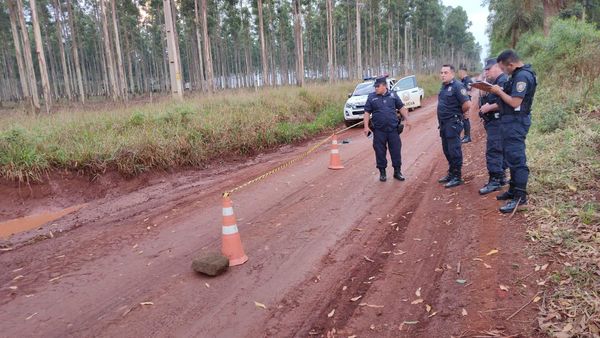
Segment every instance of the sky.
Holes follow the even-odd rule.
[[[489,48],[489,39],[486,33],[487,23],[487,19],[489,11],[487,6],[483,7],[482,8],[480,0],[469,0],[465,1],[455,0],[442,0],[442,3],[446,6],[456,7],[461,6],[465,9],[472,24],[469,30],[472,32],[476,40],[483,48],[481,57],[482,61],[488,54]]]

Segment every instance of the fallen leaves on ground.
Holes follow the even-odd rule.
[[[258,308],[267,309],[266,305],[262,303],[255,301],[254,302],[255,306]]]
[[[496,249],[493,249],[487,253],[486,252],[486,256],[490,256],[498,253],[500,251]]]

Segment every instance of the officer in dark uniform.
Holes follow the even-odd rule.
[[[506,162],[504,160],[502,143],[502,139],[500,115],[500,106],[498,102],[498,96],[492,93],[488,93],[480,97],[480,104],[479,115],[483,121],[487,136],[486,147],[486,162],[489,175],[489,180],[487,184],[479,190],[480,195],[484,195],[501,189],[502,186],[506,184],[505,177]],[[490,83],[503,87],[508,78],[508,76],[502,72],[495,58],[486,60],[485,68],[484,68],[486,80]]]
[[[437,113],[442,144],[444,154],[449,164],[448,174],[437,182],[444,183],[446,188],[454,187],[464,183],[461,178],[462,163],[463,161],[460,136],[463,128],[463,121],[464,113],[470,109],[470,98],[466,89],[460,81],[455,80],[455,68],[451,65],[443,65],[440,74],[443,83],[438,98],[438,106]]]
[[[386,174],[387,161],[386,156],[388,146],[394,170],[394,178],[401,181],[406,180],[401,172],[401,142],[399,132],[401,127],[398,113],[399,111],[408,126],[407,118],[408,120],[407,110],[401,100],[395,92],[388,90],[387,85],[386,77],[378,77],[374,83],[375,89],[374,93],[369,94],[365,105],[364,124],[364,130],[367,137],[371,131],[374,135],[373,140],[373,145],[376,156],[376,165],[380,172],[380,181],[384,182],[387,179]]]
[[[471,89],[471,84],[474,82],[468,74],[466,66],[461,66],[459,70],[459,77],[463,85],[467,90],[469,97],[471,97],[470,93]],[[462,139],[462,143],[468,143],[472,141],[471,136],[471,127],[469,118],[468,113],[465,112],[464,121],[463,119],[464,129],[464,136]]]
[[[503,153],[509,167],[511,176],[509,190],[497,196],[497,200],[508,200],[507,204],[499,209],[503,213],[510,213],[519,206],[527,203],[527,186],[529,171],[526,160],[525,143],[526,136],[531,125],[531,110],[537,84],[536,76],[530,65],[525,65],[514,50],[506,50],[497,57],[497,61],[504,73],[511,76],[502,88],[496,84],[491,88],[490,92],[498,96],[501,101],[501,127],[503,147]]]

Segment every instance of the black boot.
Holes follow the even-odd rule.
[[[514,194],[513,189],[511,186],[508,190],[496,196],[496,199],[500,201],[507,200],[511,200],[514,198]]]
[[[405,177],[403,176],[399,167],[395,167],[393,177],[398,180],[400,181],[404,181],[405,179]]]
[[[438,183],[445,183],[449,182],[452,178],[452,177],[449,173],[443,177],[439,179],[438,178]]]
[[[516,188],[512,199],[507,202],[504,206],[499,208],[500,213],[512,213],[518,206],[527,204],[527,195],[525,190]]]
[[[460,177],[460,176],[455,175],[443,186],[446,188],[452,188],[460,185],[464,183],[464,182]]]
[[[382,182],[385,182],[387,179],[386,172],[385,168],[379,168],[380,174],[380,178],[378,179]]]
[[[488,183],[478,191],[480,195],[485,195],[495,191],[500,190],[502,185],[501,183],[501,179],[498,177],[491,176]]]

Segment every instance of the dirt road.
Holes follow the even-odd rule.
[[[479,123],[475,123],[475,142],[464,147],[466,185],[448,191],[435,182],[446,170],[437,130],[434,101],[411,113],[413,128],[403,134],[403,170],[408,180],[379,183],[370,141],[355,129],[340,138],[350,141],[339,149],[346,169],[337,171],[327,170],[329,154],[326,146],[305,160],[231,196],[249,262],[213,279],[193,274],[190,261],[201,252],[219,250],[221,218],[220,193],[303,151],[305,147],[287,147],[237,166],[168,175],[116,193],[107,190],[105,196],[88,202],[88,206],[36,232],[45,233],[53,229],[53,237],[0,253],[0,337],[64,337],[68,336],[135,337],[306,337],[310,336],[361,337],[442,337],[493,334],[535,336],[535,302],[509,320],[509,316],[533,298],[536,292],[534,262],[527,259],[523,216],[500,216],[494,196],[480,197],[476,192],[486,179],[483,157],[484,138]],[[28,234],[14,236],[15,243]]]

